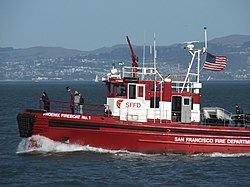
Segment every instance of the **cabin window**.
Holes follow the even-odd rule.
[[[190,105],[190,100],[187,98],[185,98],[184,101],[184,105]]]
[[[138,97],[144,97],[144,92],[142,91],[144,91],[143,87],[144,88],[143,86],[138,86]]]
[[[160,97],[150,97],[150,108],[159,108]]]
[[[155,85],[156,87],[156,91],[159,91],[159,87],[155,84],[152,84],[150,87],[151,92],[152,91],[155,91]]]
[[[129,85],[129,99],[135,99],[136,95],[136,85]]]
[[[172,111],[181,111],[181,96],[173,96],[172,99]]]
[[[181,105],[182,101],[182,97],[180,96],[173,96],[172,99],[172,120],[176,122],[182,121],[181,120],[181,113],[182,107]]]
[[[110,83],[112,84],[109,84],[109,96],[114,96],[114,84]]]
[[[116,96],[126,96],[126,86],[121,84],[119,85],[117,85],[116,94]]]

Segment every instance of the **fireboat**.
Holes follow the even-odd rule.
[[[93,147],[111,150],[124,150],[133,152],[152,153],[176,153],[184,154],[211,153],[215,152],[231,154],[234,153],[250,153],[250,128],[248,125],[250,118],[250,114],[233,114],[222,108],[216,107],[205,107],[200,110],[200,90],[202,87],[200,80],[200,55],[206,50],[206,46],[200,49],[196,48],[197,41],[186,42],[185,50],[191,55],[191,58],[187,72],[185,76],[169,75],[165,76],[159,73],[156,67],[156,43],[154,38],[153,55],[153,62],[147,67],[144,62],[142,67],[138,67],[138,60],[128,36],[127,40],[132,56],[132,66],[128,67],[121,63],[119,70],[112,66],[111,72],[101,81],[106,84],[107,92],[107,99],[105,104],[90,104],[82,103],[85,109],[84,114],[72,112],[69,107],[70,103],[65,101],[50,100],[51,105],[50,110],[40,109],[25,109],[17,115],[17,120],[19,129],[20,137],[29,139],[34,146],[35,144],[32,140],[32,136],[37,135],[43,136],[52,140],[70,144],[88,145]],[[96,111],[93,115],[93,107]],[[61,107],[57,106],[59,102]]]

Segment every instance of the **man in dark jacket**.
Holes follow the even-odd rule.
[[[46,110],[46,111],[50,111],[50,103],[49,98],[46,92],[43,92],[42,96],[40,98],[40,108]]]
[[[241,124],[241,126],[244,122],[244,116],[243,111],[240,107],[239,104],[237,104],[235,105],[236,115],[236,119],[235,122],[237,127],[237,124]]]

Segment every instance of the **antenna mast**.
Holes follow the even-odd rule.
[[[208,48],[207,43],[207,29],[208,28],[204,27],[204,33],[205,41],[204,39],[205,51],[204,52],[208,51],[207,50],[207,46]]]
[[[144,39],[143,52],[143,68],[142,79],[144,79],[144,73],[145,59],[145,54],[146,50],[145,52],[146,48],[145,39],[146,35],[145,37],[145,31],[144,33]]]
[[[156,37],[154,32],[154,68],[156,71],[156,60],[157,56],[156,43]]]
[[[189,42],[185,42],[186,46],[184,49],[189,52],[192,56],[191,62],[189,64],[188,71],[185,78],[181,91],[182,93],[186,87],[187,91],[189,91],[191,87],[190,86],[190,85],[193,86],[194,90],[195,93],[199,93],[199,88],[201,88],[200,77],[200,54],[202,50],[200,49],[196,49],[194,44],[197,43],[199,43],[199,41],[191,41]],[[195,60],[197,60],[197,68],[192,68],[193,65]],[[192,80],[192,77],[196,78],[194,79],[196,80]]]
[[[145,36],[146,38],[145,33],[144,31],[144,39],[143,52],[143,67],[144,69],[145,57],[145,44],[146,46],[145,41]]]

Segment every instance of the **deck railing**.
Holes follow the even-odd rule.
[[[112,116],[112,114],[109,109],[109,106],[106,104],[90,104],[80,103],[76,105],[72,105],[72,102],[67,101],[51,100],[50,101],[50,109],[45,111],[54,112],[62,112],[78,114],[91,115],[108,116]],[[200,113],[200,120],[201,118],[200,124],[202,125],[213,126],[224,126],[241,127],[245,127],[250,126],[250,114],[242,114],[232,115],[231,113],[231,119],[225,118],[218,119],[216,116],[210,116],[210,118],[206,118],[204,114],[205,113]],[[172,115],[171,122],[174,123],[179,123],[182,121],[181,118],[181,112],[179,111],[171,111]],[[165,118],[170,115],[164,115],[158,111],[157,110],[158,113],[156,122],[157,124],[159,119],[160,123],[165,123],[170,120],[166,120]],[[141,114],[143,118],[148,119],[149,115],[152,115],[152,111],[150,112],[149,113],[149,109],[145,109],[148,111]],[[127,112],[126,116],[132,115],[129,111],[125,111]],[[46,109],[42,108],[40,108],[40,110],[44,110]],[[40,105],[40,107],[42,106],[44,107],[44,105]],[[163,111],[166,112],[171,112],[169,111]]]
[[[248,126],[250,122],[247,117],[247,114],[234,114],[236,115],[231,114],[231,119],[225,119],[227,118],[221,119],[219,119],[215,116],[211,116],[209,119],[205,118],[205,117],[204,113],[201,113],[201,125],[218,126],[223,126],[240,127],[246,127]]]
[[[46,111],[57,112],[64,112],[78,114],[98,115],[104,115],[105,113],[105,108],[109,108],[105,105],[101,104],[91,104],[79,103],[75,104],[71,102],[67,101],[54,100],[50,100],[50,109]],[[40,105],[40,108],[42,110],[46,109],[45,108],[41,108],[41,106],[45,106],[44,105]],[[105,114],[108,115],[108,114],[109,113]]]

